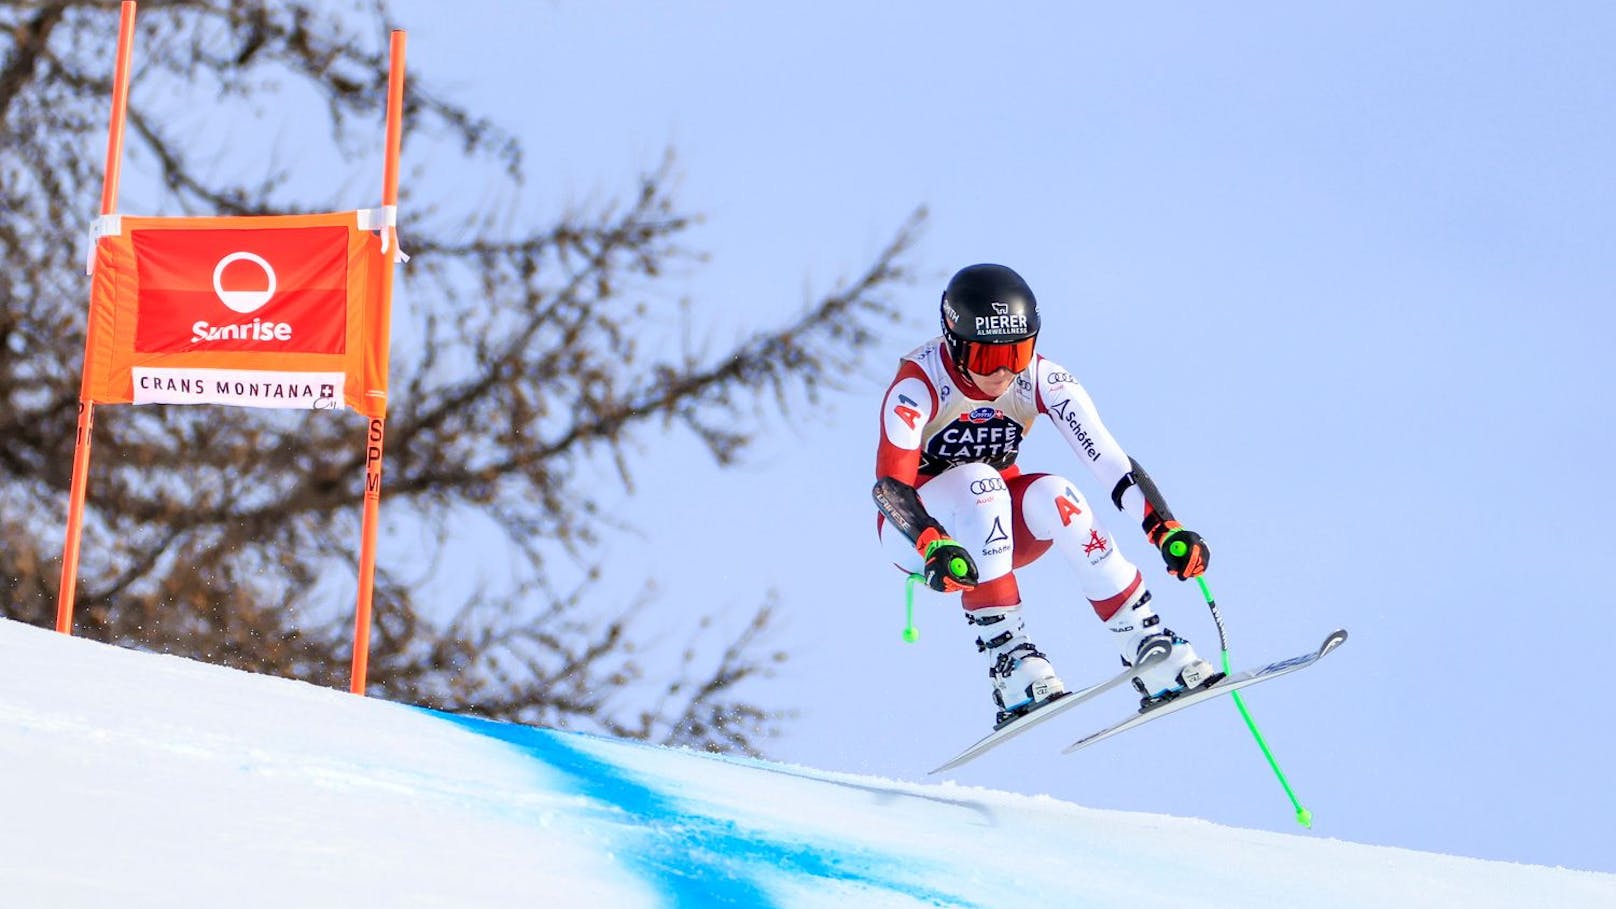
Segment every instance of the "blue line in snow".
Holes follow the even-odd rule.
[[[776,909],[780,905],[768,894],[763,880],[784,875],[852,883],[902,894],[934,906],[975,907],[970,901],[879,872],[884,868],[914,870],[914,858],[879,854],[832,843],[812,843],[799,838],[786,841],[763,829],[746,829],[733,820],[700,812],[694,805],[659,792],[609,762],[567,742],[574,734],[429,711],[472,732],[510,743],[565,777],[575,793],[619,809],[641,833],[618,854],[675,907],[736,906],[751,909]],[[939,867],[926,877],[946,878],[947,870]],[[813,879],[798,882],[812,887]]]

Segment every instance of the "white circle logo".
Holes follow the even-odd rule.
[[[255,254],[248,252],[234,252],[222,258],[217,264],[213,273],[213,287],[217,296],[224,305],[236,312],[244,314],[253,312],[268,303],[277,290],[277,278],[274,270],[266,260]],[[227,266],[236,261],[248,261],[260,267],[268,278],[268,287],[264,290],[226,291],[221,285],[222,274]]]

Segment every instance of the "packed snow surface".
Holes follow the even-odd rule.
[[[170,657],[133,652],[0,620],[0,892],[5,906],[74,909],[153,907],[673,907],[1186,907],[1616,907],[1616,875],[1504,863],[1330,840],[1319,833],[1280,834],[1228,828],[1195,819],[1095,810],[1055,800],[947,784],[917,785],[457,717]]]

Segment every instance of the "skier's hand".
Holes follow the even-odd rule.
[[[1153,540],[1158,546],[1165,561],[1168,572],[1181,580],[1186,580],[1203,574],[1208,566],[1210,557],[1209,547],[1198,533],[1183,528],[1175,521],[1165,523],[1158,540]]]
[[[926,582],[931,588],[940,592],[950,593],[977,586],[978,571],[969,553],[956,541],[945,536],[936,529],[928,529],[917,543],[917,549],[925,560],[923,572]]]

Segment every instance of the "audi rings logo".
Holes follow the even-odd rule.
[[[220,259],[215,267],[212,277],[213,289],[222,303],[235,312],[245,314],[253,312],[265,305],[274,295],[277,289],[277,277],[275,271],[265,259],[253,253],[238,251],[229,254]],[[246,261],[258,266],[267,278],[267,288],[262,290],[225,290],[222,284],[222,276],[227,266],[238,261]]]
[[[975,495],[982,495],[987,493],[1006,490],[1006,485],[1001,476],[971,482],[970,492]]]

